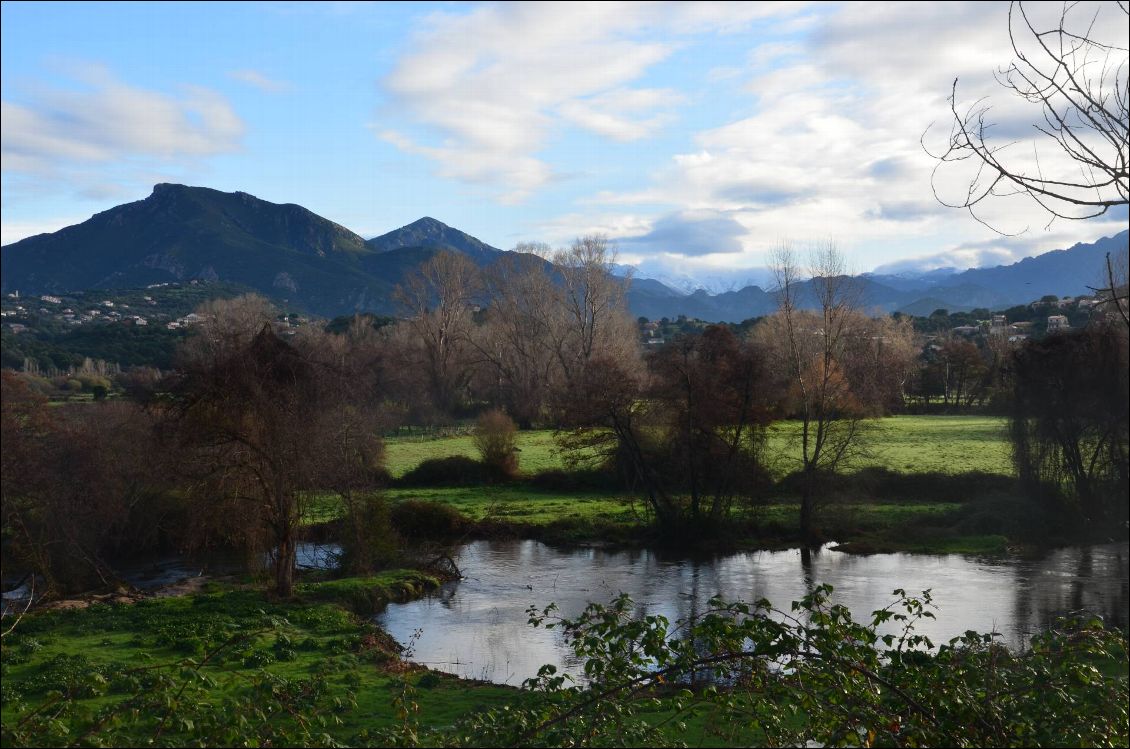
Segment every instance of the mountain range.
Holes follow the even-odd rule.
[[[199,278],[237,283],[318,315],[331,316],[359,311],[394,314],[392,291],[405,274],[443,249],[463,253],[484,267],[506,253],[429,216],[369,240],[298,205],[270,203],[243,192],[227,193],[207,188],[158,183],[149,197],[100,212],[84,222],[52,233],[33,236],[0,248],[0,287],[4,293],[45,294],[97,288],[134,288],[150,284]],[[1115,236],[1026,259],[1012,265],[933,273],[917,277],[870,274],[862,276],[864,306],[875,311],[927,314],[940,307],[955,311],[981,307],[997,309],[1028,302],[1047,294],[1079,295],[1101,282],[1105,253],[1124,251],[1130,231]],[[680,291],[656,279],[633,278],[628,295],[631,313],[655,319],[683,315],[709,321],[737,321],[770,313],[776,305],[773,293],[754,285],[722,293]]]

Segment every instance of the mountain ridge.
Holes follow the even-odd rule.
[[[148,197],[99,212],[86,221],[54,232],[36,235],[0,248],[0,290],[37,294],[99,288],[124,288],[197,278],[235,282],[325,316],[365,311],[387,314],[396,312],[390,294],[407,272],[443,249],[461,252],[483,267],[495,261],[506,252],[428,216],[369,240],[295,203],[275,204],[241,191],[231,192],[159,182]],[[1079,294],[1100,280],[1103,255],[1126,246],[1130,231],[1023,260],[1011,265],[923,275],[918,279],[879,274],[862,275],[864,306],[876,312],[909,311],[929,299],[953,311],[978,307],[1001,308],[1027,302],[1047,294]],[[773,312],[777,305],[772,291],[753,285],[714,294],[701,290],[687,293],[650,278],[635,278],[627,295],[632,314],[656,318],[684,315],[714,322],[735,322]],[[802,299],[811,294],[806,281],[800,288]]]

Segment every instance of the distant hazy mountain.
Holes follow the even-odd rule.
[[[1124,231],[1114,236],[1025,259],[1011,265],[972,269],[961,272],[944,269],[916,275],[892,275],[864,274],[859,281],[863,284],[860,296],[862,307],[877,313],[903,312],[907,314],[926,315],[939,307],[954,311],[967,311],[977,308],[1000,309],[1033,301],[1045,295],[1074,296],[1089,293],[1090,287],[1101,285],[1106,254],[1124,252],[1130,238],[1130,231]],[[741,290],[712,295],[701,291],[663,304],[652,299],[637,312],[637,301],[630,296],[633,313],[672,318],[684,314],[706,320],[735,322],[773,312],[776,308],[774,296],[755,285]],[[810,282],[803,282],[799,290],[801,306],[815,305]]]
[[[465,253],[481,266],[494,262],[504,252],[428,216],[368,242],[352,232],[295,204],[274,204],[242,192],[226,193],[206,188],[159,183],[148,198],[99,213],[83,223],[49,234],[40,234],[0,248],[0,289],[35,294],[99,288],[128,288],[163,282],[200,278],[238,283],[317,314],[329,316],[358,311],[393,313],[392,290],[406,273],[443,249]],[[1104,254],[1125,248],[1130,231],[1117,236],[1019,261],[1013,265],[954,272],[938,271],[913,277],[905,275],[865,275],[862,302],[876,312],[946,309],[999,308],[1030,301],[1046,294],[1076,295],[1101,282]],[[713,295],[701,289],[688,294],[654,279],[636,277],[627,295],[632,314],[653,318],[685,316],[711,321],[738,321],[772,312],[776,307],[774,295],[756,285]],[[807,284],[801,286],[801,299],[814,302]]]
[[[983,290],[1000,305],[1010,305],[1028,302],[1045,295],[1072,296],[1088,293],[1089,287],[1102,286],[1106,253],[1116,254],[1124,252],[1130,238],[1130,231],[1125,230],[1116,235],[1087,244],[1079,243],[1068,249],[1051,251],[1037,256],[1023,259],[1011,265],[970,269],[955,275],[931,288],[931,293],[942,298],[961,295],[960,289],[978,287]],[[968,302],[973,306],[989,306],[984,304]]]

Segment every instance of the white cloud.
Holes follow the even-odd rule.
[[[82,163],[115,162],[125,159],[173,160],[213,155],[238,149],[245,127],[227,100],[212,90],[197,86],[184,86],[176,96],[126,85],[98,66],[87,68],[78,82],[84,86],[81,90],[41,90],[24,103],[3,100],[0,121],[3,172],[44,175],[56,173]]]
[[[291,89],[291,85],[284,81],[274,79],[257,70],[251,69],[242,69],[229,72],[229,76],[234,79],[245,83],[266,93],[280,93],[285,92]]]
[[[796,5],[708,3],[570,3],[484,5],[465,13],[432,13],[406,53],[381,84],[400,110],[435,133],[432,142],[404,135],[402,127],[388,140],[403,150],[432,159],[440,175],[468,182],[495,184],[502,200],[519,201],[554,178],[554,169],[537,155],[552,132],[566,124],[621,142],[645,139],[671,120],[673,108],[685,100],[679,93],[665,89],[634,88],[631,84],[678,47],[681,35],[711,31],[723,33],[741,30],[756,19],[795,12]],[[656,30],[664,31],[665,41],[656,41]]]
[[[983,205],[984,218],[1004,231],[1035,230],[1027,242],[974,248],[967,243],[1001,239],[960,211],[944,208],[933,198],[931,176],[937,162],[923,151],[920,140],[934,120],[941,124],[927,136],[945,138],[950,120],[948,98],[955,77],[960,77],[959,104],[991,95],[991,116],[1001,137],[1031,140],[1041,113],[999,86],[992,73],[1013,58],[1007,33],[1007,3],[886,4],[852,3],[833,7],[819,19],[804,42],[769,40],[752,49],[747,61],[747,115],[695,135],[695,149],[672,155],[668,167],[653,175],[649,185],[633,191],[599,193],[581,204],[631,206],[661,205],[674,212],[718,211],[745,228],[742,254],[703,253],[703,247],[667,248],[687,266],[763,264],[766,252],[783,239],[835,238],[849,252],[884,246],[887,257],[871,255],[870,263],[890,258],[895,246],[948,248],[936,254],[938,263],[963,265],[1011,260],[1111,233],[1109,222],[1059,223],[1046,233],[1047,215],[1027,199],[997,199]],[[959,170],[940,170],[932,186],[949,199],[968,187],[970,175]],[[1054,169],[1055,154],[1040,153],[1040,167]],[[1015,156],[1022,165],[1036,163],[1018,147]]]

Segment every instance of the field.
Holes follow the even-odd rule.
[[[870,467],[881,467],[905,473],[936,472],[952,474],[974,471],[1007,475],[1012,472],[1005,420],[997,417],[971,416],[896,416],[871,422],[861,444],[865,452],[848,465],[848,470]],[[437,438],[413,437],[393,437],[386,440],[386,465],[393,477],[400,477],[424,460],[456,455],[478,458],[472,439],[466,435]],[[519,468],[522,474],[531,475],[544,470],[565,468],[565,462],[550,430],[518,432]],[[767,448],[771,463],[779,474],[796,468],[800,450],[797,423],[781,422],[771,429]]]

